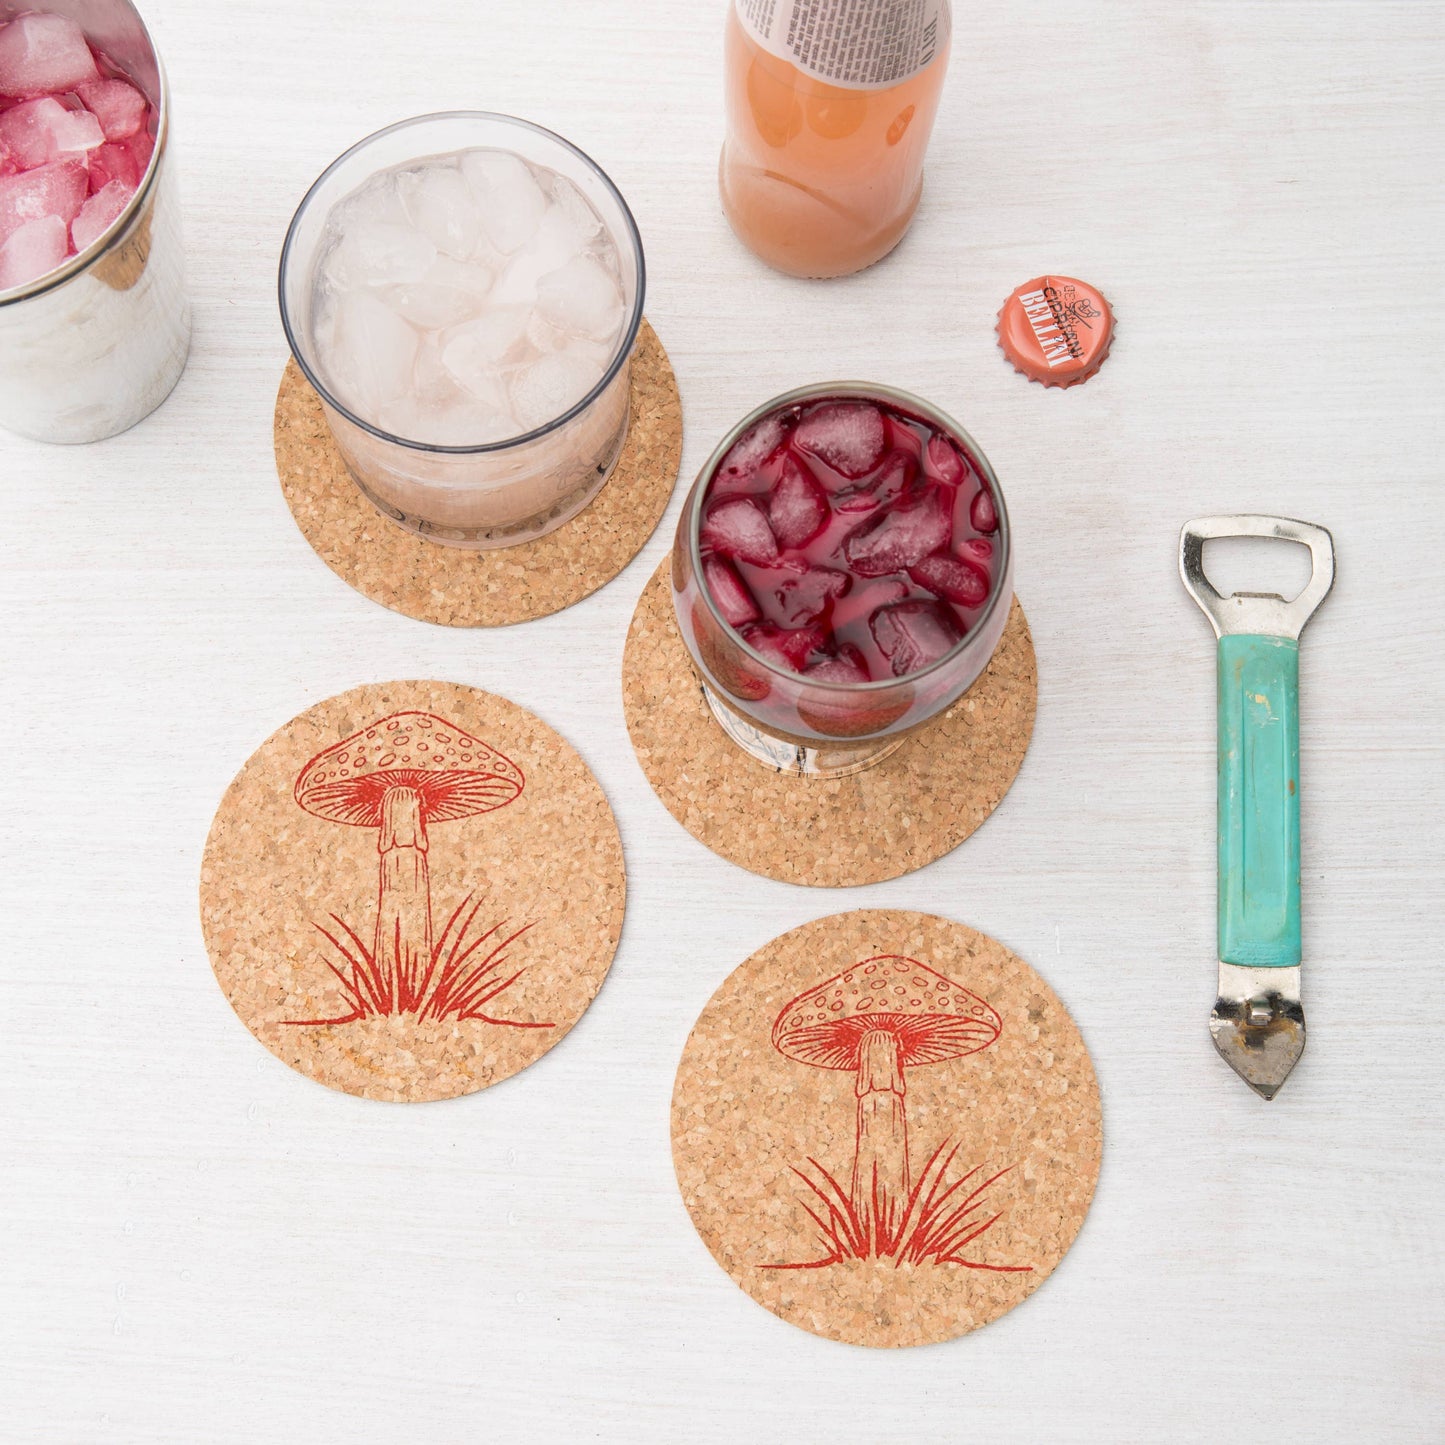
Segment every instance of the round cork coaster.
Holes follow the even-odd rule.
[[[453,1097],[491,1086],[535,1062],[571,1030],[599,990],[620,939],[625,899],[624,855],[611,809],[597,781],[571,746],[536,717],[501,697],[443,682],[411,681],[362,686],[320,703],[272,734],[243,767],[222,799],[206,844],[199,891],[202,925],[213,968],[230,1003],[251,1032],[286,1064],[331,1087],[372,1099],[411,1102]]]
[[[777,880],[819,887],[862,885],[902,876],[942,857],[971,835],[996,810],[1021,767],[1034,725],[1037,696],[1036,660],[1030,630],[1016,598],[999,645],[986,671],[961,699],[878,764],[846,777],[818,778],[776,772],[743,753],[723,732],[708,707],[675,620],[668,580],[670,561],[665,559],[644,590],[630,625],[623,663],[623,702],[629,734],[640,764],[660,799],[678,822],[712,851],[746,869]]]
[[[288,361],[277,398],[274,427],[276,464],[285,499],[306,541],[333,572],[366,597],[410,618],[455,627],[500,626],[547,616],[580,601],[620,574],[649,538],[666,510],[681,465],[682,411],[675,374],[655,331],[643,320],[632,360],[630,424],[623,451],[609,480],[584,511],[549,535],[509,547],[480,552],[429,541],[384,517],[358,489],[332,439],[319,399],[293,360]]]
[[[682,1197],[707,1248],[743,1290],[782,1319],[817,1334],[853,1344],[892,1347],[945,1341],[986,1325],[1023,1301],[1053,1272],[1081,1229],[1101,1169],[1102,1121],[1097,1083],[1086,1046],[1064,1006],[1034,969],[993,939],[944,918],[906,911],[864,910],[819,919],[773,940],[734,971],[708,1003],[686,1042],[671,1103],[673,1155]]]

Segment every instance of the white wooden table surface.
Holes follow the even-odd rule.
[[[1372,0],[1047,0],[958,6],[955,56],[916,227],[894,259],[857,279],[811,286],[772,275],[733,242],[715,203],[723,0],[453,4],[147,1],[172,80],[197,329],[189,369],[168,405],[127,436],[79,450],[0,438],[0,673],[7,733],[0,793],[0,1437],[13,1441],[1441,1441],[1445,1436],[1441,735],[1445,512],[1440,452],[1445,3]],[[618,680],[626,625],[681,503],[624,576],[570,613],[505,631],[452,632],[396,617],[347,589],[310,552],[287,514],[273,472],[270,413],[285,352],[273,297],[277,252],[294,203],[326,162],[362,134],[402,116],[456,106],[514,111],[560,130],[596,156],[634,205],[648,249],[648,308],[682,382],[689,476],[727,425],[762,398],[801,381],[863,375],[919,391],[958,415],[987,448],[1007,488],[1040,664],[1039,726],[1023,774],[997,817],[953,856],[900,882],[828,894],[735,871],[685,835],[652,795],[626,741]],[[991,932],[1040,968],[1074,1012],[1094,1052],[1106,1109],[1105,1165],[1091,1216],[1058,1274],[1011,1316],[945,1347],[877,1354],[812,1338],[761,1311],[715,1266],[692,1229],[673,1182],[667,1119],[673,1072],[691,1022],[727,971],[771,936],[813,917],[866,904],[936,910]],[[609,983],[566,1043],[504,1087],[445,1105],[385,1107],[329,1092],[279,1064],[239,1025],[211,977],[196,917],[199,854],[216,801],[255,745],[302,708],[354,684],[411,675],[476,683],[534,710],[573,740],[611,795],[626,843],[631,889],[626,932]],[[1340,581],[1304,640],[1303,737],[1308,1053],[1273,1106],[1257,1098],[1215,1058],[1204,1027],[1213,989],[1213,643],[1174,573],[1177,528],[1190,515],[1234,509],[1295,514],[1335,530]],[[1102,287],[1121,318],[1115,356],[1086,388],[1047,393],[1016,376],[993,349],[993,313],[1013,285],[1051,269]],[[1234,585],[1275,565],[1252,555],[1217,568]]]

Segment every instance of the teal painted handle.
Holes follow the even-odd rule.
[[[1219,642],[1218,709],[1218,949],[1221,962],[1256,967],[1288,967],[1301,962],[1298,689],[1298,641],[1262,635],[1224,635]]]

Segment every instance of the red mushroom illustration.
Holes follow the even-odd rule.
[[[1000,1016],[983,998],[917,960],[899,955],[880,955],[861,962],[792,1000],[778,1014],[771,1037],[775,1049],[803,1065],[853,1073],[856,1101],[856,1139],[850,1186],[846,1192],[816,1161],[809,1161],[825,1183],[821,1184],[795,1170],[829,1209],[826,1220],[808,1208],[830,1247],[830,1256],[815,1263],[824,1266],[845,1257],[892,1257],[898,1263],[926,1258],[978,1268],[1026,1270],[1028,1266],[986,1266],[963,1258],[956,1252],[997,1220],[977,1221],[983,1194],[1007,1169],[989,1178],[960,1203],[953,1196],[979,1169],[947,1188],[943,1178],[958,1149],[940,1144],[915,1182],[911,1176],[906,1111],[906,1070],[957,1059],[991,1047],[1003,1031]]]
[[[408,711],[387,716],[319,753],[304,766],[295,785],[295,801],[307,812],[331,822],[377,830],[379,884],[374,944],[368,951],[353,932],[351,950],[327,934],[353,965],[352,979],[342,978],[357,1017],[365,1013],[439,1015],[443,1011],[437,990],[443,983],[456,984],[459,934],[447,959],[442,959],[433,940],[429,855],[431,826],[490,812],[512,803],[524,790],[524,775],[509,759],[452,723],[426,712]],[[444,942],[461,913],[460,908],[443,931]],[[513,934],[489,959],[494,963],[503,948],[521,934]]]

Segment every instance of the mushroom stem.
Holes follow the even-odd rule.
[[[869,1030],[860,1041],[855,1086],[857,1101],[857,1139],[851,1190],[854,1209],[867,1234],[869,1255],[885,1252],[892,1244],[910,1188],[905,1103],[905,1085],[899,1041],[891,1030]]]
[[[380,879],[375,944],[375,961],[387,993],[386,1012],[396,1014],[412,1011],[419,1003],[431,962],[432,934],[425,814],[419,793],[412,787],[400,785],[389,788],[383,797],[378,837]]]

